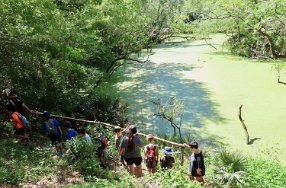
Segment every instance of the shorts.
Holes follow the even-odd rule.
[[[61,136],[59,135],[54,135],[56,136],[51,136],[49,137],[53,145],[55,145],[60,142],[61,142]]]
[[[134,158],[125,158],[127,157],[124,158],[127,164],[127,165],[131,165],[135,164],[137,166],[141,165],[142,161],[142,157]]]

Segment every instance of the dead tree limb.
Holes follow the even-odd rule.
[[[239,115],[238,116],[241,123],[244,129],[246,137],[246,144],[249,145],[249,134],[246,126],[243,119],[242,120],[241,111],[243,105],[242,104],[239,108]]]

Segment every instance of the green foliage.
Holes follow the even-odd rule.
[[[7,161],[0,160],[0,183],[3,183],[16,184],[23,179],[25,174],[24,173],[24,166],[20,165],[16,166],[14,166],[4,163]]]
[[[110,96],[101,96],[103,97],[99,97],[92,101],[90,105],[91,111],[90,109],[89,114],[88,116],[92,117],[98,121],[111,123],[112,124],[116,125],[121,124],[119,125],[124,125],[128,120],[126,116],[127,112],[127,104],[123,103],[119,98],[114,98]]]
[[[242,176],[243,181],[245,182],[244,187],[250,188],[253,187],[284,187],[286,184],[286,172],[285,167],[281,166],[282,165],[274,161],[267,161],[254,159],[250,159],[249,158],[248,163],[247,173]]]
[[[0,90],[16,89],[24,101],[33,109],[47,110],[58,113],[71,114],[81,108],[82,103],[93,102],[89,100],[95,97],[100,83],[109,79],[116,69],[120,67],[135,53],[140,55],[140,51],[147,46],[152,46],[165,37],[180,31],[176,24],[179,19],[179,13],[182,3],[166,1],[133,1],[127,0],[119,1],[99,0],[95,1],[87,0],[76,1],[72,0],[65,1],[59,0],[52,1],[46,0],[33,0],[21,1],[17,0],[12,3],[7,0],[2,0],[0,10],[0,79],[1,83]],[[4,102],[6,97],[1,93],[0,102]]]
[[[244,174],[247,167],[247,161],[245,157],[244,157],[239,153],[229,151],[225,149],[221,149],[223,150],[220,150],[216,157],[217,167],[216,171],[217,177],[216,177],[219,183],[221,184],[225,184],[225,183],[229,185],[244,184],[241,180],[241,175],[243,175]]]
[[[220,0],[215,2],[209,0],[205,1],[188,1],[189,7],[185,10],[190,13],[199,15],[198,19],[192,22],[191,25],[194,25],[194,33],[205,37],[212,33],[223,32],[230,36],[228,43],[232,53],[243,56],[263,58],[268,57],[284,57],[286,54],[285,38],[286,40],[285,29],[285,22],[286,18],[285,14],[286,8],[284,0],[257,1],[239,0],[235,1],[229,0]]]
[[[133,178],[127,174],[121,174],[122,177],[120,179],[120,181],[119,181],[104,179],[95,178],[93,183],[85,183],[77,185],[74,185],[70,187],[72,188],[104,188],[108,187],[113,188],[127,188],[125,187],[132,188],[138,187],[140,188],[141,186],[134,185],[132,181]]]
[[[0,146],[2,149],[0,155],[0,183],[6,183],[18,185],[25,180],[36,180],[51,173],[55,173],[55,169],[51,168],[55,163],[56,161],[52,158],[52,154],[50,150],[37,148],[34,149],[20,142],[16,143],[11,139],[4,140],[0,140]]]
[[[182,119],[183,111],[183,106],[182,102],[174,97],[170,97],[166,102],[162,102],[162,101],[160,98],[155,101],[151,101],[156,105],[157,109],[157,113],[153,114],[158,117],[166,120],[170,123],[174,130],[174,136],[176,136],[176,129],[178,129],[180,137],[181,138],[182,138],[180,128],[181,123]]]
[[[146,179],[149,179],[153,181],[158,185],[160,185],[160,187],[172,187],[177,188],[181,187],[192,188],[196,188],[200,187],[200,186],[190,179],[190,178],[186,172],[186,168],[185,166],[183,167],[178,165],[177,167],[176,165],[176,169],[170,170],[161,171],[161,170],[157,172],[153,175],[151,175]]]
[[[98,143],[94,142],[86,142],[83,138],[77,137],[75,139],[69,140],[66,142],[66,146],[68,150],[68,158],[70,158],[74,160],[84,160],[92,157],[96,152],[98,145]]]

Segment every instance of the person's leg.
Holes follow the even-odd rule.
[[[128,169],[131,176],[135,175],[134,174],[134,165],[132,164],[133,165],[128,165]]]
[[[152,168],[151,169],[151,173],[155,173],[156,171],[156,167]]]
[[[152,173],[152,168],[147,167],[149,173]]]
[[[134,163],[133,158],[124,158],[127,164],[129,173],[131,174],[129,175],[134,175]]]
[[[204,185],[204,181],[203,176],[197,176],[193,178],[202,185]]]
[[[142,167],[143,166],[139,165],[135,167],[136,171],[137,177],[142,177]]]
[[[142,166],[141,165],[142,161],[142,157],[138,157],[140,158],[136,158],[135,157],[134,162],[136,166],[135,168],[137,177],[142,177]]]

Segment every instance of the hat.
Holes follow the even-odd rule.
[[[194,148],[198,148],[198,143],[194,140],[190,142],[189,145],[190,147]]]
[[[173,153],[172,150],[172,148],[168,146],[164,146],[166,147],[162,150],[165,154],[170,155]]]
[[[47,119],[51,118],[50,117],[50,113],[48,111],[44,111],[43,114],[43,116]]]
[[[66,128],[72,128],[72,125],[70,121],[65,121],[64,124]]]
[[[135,125],[131,125],[126,131],[127,134],[131,133],[136,134],[137,133],[137,129]]]

